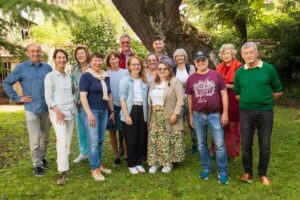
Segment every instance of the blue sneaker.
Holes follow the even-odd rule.
[[[198,151],[198,145],[193,144],[191,150],[191,154],[196,154]]]
[[[202,173],[201,171],[199,178],[203,180],[208,180],[210,173],[211,172],[204,171]]]
[[[226,185],[229,183],[228,178],[228,176],[224,175],[218,175],[218,177],[219,181],[217,181],[221,184]]]

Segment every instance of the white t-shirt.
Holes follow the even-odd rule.
[[[181,83],[185,84],[189,76],[189,75],[187,72],[186,68],[182,69],[184,70],[180,70],[178,67],[176,73],[176,78],[178,78],[181,82]]]
[[[143,102],[142,99],[142,80],[140,79],[133,79],[134,81],[134,102]]]
[[[162,106],[163,106],[164,103],[163,100],[164,91],[166,86],[166,82],[164,81],[162,82],[161,83],[156,85],[152,91],[150,95],[151,101],[153,106],[157,105]]]

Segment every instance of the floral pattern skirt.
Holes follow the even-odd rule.
[[[183,131],[179,131],[167,132],[165,121],[164,111],[154,111],[151,115],[151,119],[149,128],[148,137],[148,153],[147,160],[149,165],[152,166],[156,165],[159,166],[165,166],[169,165],[174,162],[181,162],[184,158],[185,154],[184,153],[184,135]]]

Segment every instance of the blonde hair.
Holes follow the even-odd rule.
[[[143,60],[139,57],[135,55],[130,57],[129,58],[127,62],[127,68],[130,74],[131,74],[130,66],[129,68],[131,62],[133,59],[137,59],[141,65],[141,69],[139,73],[139,79],[140,77],[143,81],[143,82],[147,84],[148,82],[145,70],[145,66]]]
[[[237,54],[237,50],[235,48],[233,44],[229,43],[227,44],[223,44],[220,49],[219,51],[219,55],[218,53],[220,59],[222,59],[222,53],[224,53],[224,51],[228,50],[230,51],[233,58],[235,58],[236,54]]]

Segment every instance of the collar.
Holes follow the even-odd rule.
[[[127,54],[124,54],[121,50],[120,55],[123,56],[132,56],[133,54],[133,53],[130,49],[130,53],[126,55]]]
[[[256,68],[262,68],[263,64],[263,63],[260,59],[257,65],[258,66],[256,66],[252,68],[251,69]],[[249,66],[247,63],[244,65],[244,69],[247,70],[251,68]]]
[[[55,69],[53,70],[56,75],[60,76],[64,76],[64,75],[60,73],[60,72]]]
[[[28,62],[30,65],[31,66],[37,67],[42,66],[42,62],[41,61],[38,65],[34,64],[31,60],[28,60]]]

